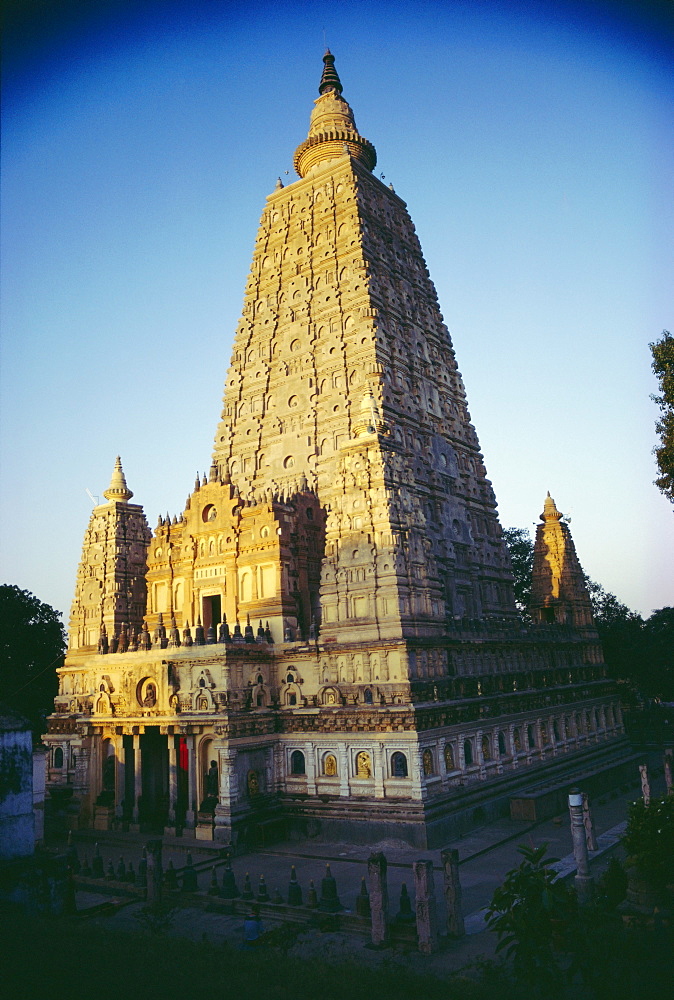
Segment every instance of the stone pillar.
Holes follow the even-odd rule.
[[[588,793],[584,792],[582,794],[583,803],[582,807],[583,811],[583,819],[586,835],[587,851],[597,851],[597,843],[595,834],[594,825],[589,799]]]
[[[546,758],[545,743],[543,733],[542,719],[536,718],[534,725],[535,733],[535,737],[540,759],[542,760]]]
[[[188,786],[187,791],[187,806],[185,820],[187,827],[194,828],[196,824],[197,802],[196,803],[197,791],[196,756],[195,735],[186,735],[185,738],[188,756],[187,781]]]
[[[465,760],[465,752],[464,748],[465,738],[463,733],[460,733],[457,741],[457,755],[456,762],[458,769],[462,772],[464,772],[466,767]]]
[[[341,744],[338,751],[339,761],[340,797],[349,797],[350,793],[349,778],[349,758],[348,749],[345,744]]]
[[[217,748],[219,764],[220,779],[219,792],[219,802],[215,810],[215,822],[214,839],[228,844],[232,842],[232,826],[231,821],[232,807],[238,799],[238,779],[235,767],[237,756],[237,751],[227,746]]]
[[[77,758],[73,776],[73,783],[75,796],[79,801],[79,818],[76,822],[83,827],[92,825],[94,820],[94,806],[96,795],[95,755],[92,749],[92,744],[98,737],[92,737],[87,740],[83,740],[77,751]],[[70,741],[64,751],[69,755],[73,752]]]
[[[264,749],[265,773],[265,783],[264,787],[266,792],[270,794],[276,790],[274,776],[274,759],[273,746],[269,746]]]
[[[306,781],[307,795],[316,796],[316,749],[315,744],[311,742],[307,742],[304,747],[306,774]]]
[[[510,749],[513,769],[517,769],[519,765],[517,755],[517,751],[515,745],[514,736],[515,724],[509,724],[508,729],[508,742]]]
[[[416,903],[416,920],[419,951],[425,954],[430,954],[437,949],[438,941],[437,916],[434,881],[433,862],[429,860],[422,860],[413,863]]]
[[[82,794],[88,789],[92,795],[97,794],[94,768],[96,757],[91,745],[97,737],[93,737],[89,740],[82,742],[77,751],[77,760],[74,768],[73,781],[75,792]],[[67,748],[68,756],[72,755],[72,745],[69,741]],[[68,760],[68,767],[70,770],[70,760]]]
[[[140,734],[133,734],[133,740],[134,762],[134,798],[132,818],[133,825],[138,827],[140,821],[139,816],[139,801],[142,795],[142,757],[140,745]]]
[[[115,755],[116,759],[115,774],[115,815],[116,819],[121,821],[124,812],[123,799],[124,801],[126,783],[125,780],[125,757],[124,740],[123,735],[119,735],[115,741]]]
[[[384,782],[385,775],[384,756],[384,752],[383,743],[375,744],[373,755],[374,797],[381,800],[385,797]]]
[[[220,778],[219,797],[221,805],[234,803],[238,798],[238,778],[235,769],[235,763],[238,755],[236,750],[228,747],[220,747],[218,750],[220,773]]]
[[[574,880],[579,902],[582,905],[588,902],[592,896],[593,880],[590,874],[588,852],[585,827],[583,819],[583,795],[575,789],[570,792],[568,797],[574,857],[577,867],[577,873]]]
[[[674,788],[673,790],[672,763],[673,755],[671,750],[666,750],[664,756],[664,773],[666,789],[666,794],[669,795],[673,794]]]
[[[648,772],[648,767],[646,763],[639,765],[639,768],[644,805],[648,806],[650,804],[651,794],[650,784]]]
[[[162,884],[163,880],[162,859],[162,840],[151,840],[146,845],[147,871],[147,876],[146,899],[149,904],[156,904],[160,902],[162,898]]]
[[[486,763],[482,746],[482,739],[484,732],[481,728],[476,731],[475,740],[475,755],[474,762],[478,764],[479,768],[479,775],[481,780],[486,780]]]
[[[284,758],[283,747],[276,743],[271,749],[273,780],[273,786],[269,785],[269,790],[276,793],[283,790],[284,770]]]
[[[449,848],[441,851],[441,861],[443,868],[443,877],[444,893],[447,910],[447,932],[452,937],[462,937],[465,933],[465,929],[462,908],[462,892],[459,875],[459,850]]]
[[[559,751],[558,742],[555,733],[555,720],[554,716],[549,716],[547,723],[553,758],[557,756]]]
[[[175,736],[167,735],[168,749],[169,791],[169,800],[168,827],[175,831],[178,791],[178,782],[177,751],[175,743]]]
[[[389,932],[388,923],[388,898],[387,875],[387,864],[385,856],[381,851],[370,856],[367,866],[371,917],[371,932],[372,944],[376,947],[381,947],[387,944]]]
[[[411,789],[411,797],[418,800],[427,798],[426,788],[422,783],[423,770],[421,749],[417,746],[410,747],[410,767]]]

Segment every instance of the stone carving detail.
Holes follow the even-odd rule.
[[[372,776],[372,768],[370,756],[367,752],[361,751],[356,756],[356,777],[368,779]]]

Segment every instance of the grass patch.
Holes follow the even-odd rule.
[[[32,917],[14,911],[0,912],[3,990],[13,1000],[45,1000],[69,1000],[83,993],[95,1000],[121,1000],[123,996],[141,997],[145,1000],[182,1000],[203,989],[216,989],[220,1000],[244,996],[260,1000],[300,1000],[305,997],[318,997],[322,1000],[405,1000],[416,996],[431,1000],[494,1000],[488,989],[462,976],[443,981],[433,976],[416,974],[397,963],[373,969],[354,962],[334,964],[314,958],[304,961],[283,954],[285,941],[248,952],[228,944],[198,943],[141,929],[136,933],[86,924],[76,919]]]

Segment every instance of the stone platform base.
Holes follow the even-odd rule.
[[[568,806],[567,800],[569,785],[569,777],[557,781],[547,780],[510,799],[510,815],[512,819],[533,822],[538,822],[560,813],[566,813]],[[626,756],[608,761],[598,760],[592,769],[586,770],[577,778],[582,785],[582,790],[592,797],[617,786],[635,781],[638,775],[638,765],[643,761],[643,753],[637,754],[630,753]]]
[[[554,787],[556,800],[539,799],[538,819],[548,818],[560,811],[557,799],[566,796],[570,787],[579,783],[584,790],[586,778],[592,795],[606,791],[638,776],[634,757],[625,738],[608,745],[603,744],[541,763],[524,766],[485,781],[476,781],[461,787],[456,787],[423,802],[404,800],[351,800],[323,797],[321,801],[284,797],[281,801],[289,838],[362,844],[376,843],[386,839],[401,840],[420,849],[436,849],[476,828],[510,815],[510,800],[539,792],[545,774],[545,788]]]

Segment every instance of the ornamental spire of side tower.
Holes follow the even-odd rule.
[[[125,628],[127,634],[138,631],[142,626],[146,603],[147,551],[151,537],[142,506],[130,503],[133,493],[128,487],[119,455],[117,456],[109,487],[104,492],[105,502],[94,507],[85,535],[69,623],[69,651],[96,648],[102,629],[110,641]]]
[[[578,559],[570,531],[553,499],[548,491],[545,501],[540,523],[537,527],[532,574],[532,589],[529,609],[535,621],[566,623],[571,624],[577,628],[592,626],[592,609],[583,571]]]
[[[104,493],[105,498],[109,500],[114,500],[122,502],[128,502],[134,495],[132,491],[128,488],[122,466],[120,456],[117,456],[109,487]]]
[[[294,156],[294,167],[303,179],[315,165],[338,158],[346,153],[371,170],[376,166],[376,152],[373,144],[359,134],[351,108],[342,95],[342,85],[334,64],[334,57],[328,49],[323,57],[324,67],[318,90],[320,95],[312,113],[308,137],[297,149]]]

